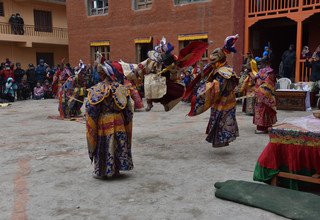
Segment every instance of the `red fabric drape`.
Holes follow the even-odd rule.
[[[304,169],[308,171],[316,170],[320,174],[320,147],[310,147],[301,145],[281,144],[272,143],[268,143],[268,144],[258,159],[258,163],[263,167],[276,170],[280,168],[280,166],[284,166],[288,167],[289,171],[297,172]]]

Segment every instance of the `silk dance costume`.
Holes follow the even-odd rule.
[[[277,122],[276,110],[275,89],[276,77],[274,72],[272,68],[270,67],[270,63],[269,58],[261,59],[261,62],[264,67],[260,69],[256,77],[255,88],[255,95],[256,99],[255,103],[253,123],[258,126],[257,127],[256,133],[267,133],[269,127],[270,127]]]
[[[197,81],[191,83],[191,87],[188,87],[184,98],[188,98],[190,95],[190,91],[196,91],[191,97],[191,110],[188,115],[191,116],[195,116],[200,114],[211,108],[211,112],[209,122],[206,131],[207,136],[206,140],[211,143],[214,148],[228,146],[230,142],[236,139],[239,135],[238,125],[236,119],[236,104],[235,89],[238,83],[238,77],[231,66],[229,66],[226,60],[226,54],[233,52],[236,52],[234,45],[239,35],[231,36],[226,38],[224,47],[215,49],[210,55],[210,62],[204,69],[204,79],[196,78]]]
[[[89,156],[94,166],[93,177],[100,179],[117,176],[120,171],[127,171],[133,169],[133,165],[131,149],[132,131],[132,124],[134,105],[127,87],[118,82],[114,73],[115,69],[110,65],[105,63],[98,65],[98,71],[104,80],[88,90],[88,100],[86,104],[86,132]]]

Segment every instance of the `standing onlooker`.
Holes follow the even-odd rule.
[[[16,63],[16,69],[14,71],[14,77],[15,81],[18,85],[20,84],[23,77],[26,73],[25,72],[21,67],[21,64],[20,63]]]
[[[18,87],[17,96],[18,100],[25,100],[30,98],[31,94],[30,86],[29,85],[27,81],[27,75],[24,75],[19,86]]]
[[[44,61],[45,60],[41,59],[39,61],[39,65],[37,66],[35,70],[36,74],[36,81],[42,83],[43,83],[46,77],[46,72],[47,66]]]
[[[296,54],[295,50],[295,46],[292,44],[291,44],[288,50],[285,51],[282,56],[283,70],[282,76],[287,78],[291,79],[295,78],[293,76],[295,68]]]
[[[0,75],[1,75],[4,82],[4,83],[7,82],[7,79],[10,78],[14,79],[14,75],[13,72],[10,67],[10,64],[6,63],[5,62],[5,66],[3,70],[1,70]]]
[[[37,82],[37,84],[35,88],[34,89],[34,95],[33,99],[38,100],[43,99],[44,97],[44,88],[42,87],[40,82]]]
[[[308,59],[312,57],[312,53],[309,51],[309,47],[308,46],[304,46],[302,50],[300,59]]]
[[[14,76],[15,82],[18,88],[17,89],[17,99],[20,100],[22,99],[21,87],[21,83],[23,76],[24,78],[25,72],[22,68],[21,70],[21,65],[20,63],[16,63],[16,69],[14,71]]]
[[[33,90],[36,85],[36,76],[35,69],[33,64],[29,64],[28,67],[27,72],[26,70],[27,80],[29,84],[30,89],[31,89],[33,95]]]
[[[15,14],[12,14],[9,20],[9,25],[10,23],[12,31],[14,34],[18,34],[18,22]]]
[[[307,67],[312,68],[311,81],[315,82],[320,80],[320,45],[319,45],[316,50],[313,54],[311,58],[312,59],[307,59],[306,62]]]
[[[17,32],[19,35],[23,35],[24,33],[24,21],[22,17],[21,17],[19,13],[16,14],[17,26]]]

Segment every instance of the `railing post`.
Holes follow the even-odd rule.
[[[245,19],[244,23],[245,21],[244,40],[244,54],[246,54],[249,50],[249,28],[248,24],[249,10],[250,5],[249,1],[251,0],[245,0]]]
[[[297,23],[296,44],[296,60],[295,77],[295,81],[297,82],[301,81],[300,74],[301,69],[300,68],[300,55],[302,47],[302,19],[301,21],[300,19],[296,21]],[[304,78],[303,76],[302,79]]]

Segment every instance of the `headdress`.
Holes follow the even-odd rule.
[[[232,53],[236,53],[237,51],[235,47],[235,44],[238,39],[239,39],[239,35],[237,34],[235,35],[229,36],[225,39],[224,44],[223,50],[228,54],[232,52]]]
[[[161,62],[163,61],[163,57],[169,57],[169,56],[174,49],[174,46],[167,42],[165,37],[162,37],[162,39],[154,49],[148,52],[148,57],[152,60],[157,62]]]
[[[79,64],[75,72],[76,75],[80,73],[81,71],[85,70],[85,66],[86,67],[82,60],[80,58]]]
[[[97,57],[96,62],[98,63],[97,70],[98,72],[103,71],[108,75],[110,75],[108,76],[114,75],[114,71],[112,66],[106,62],[105,58],[102,55],[98,50],[97,53]]]

